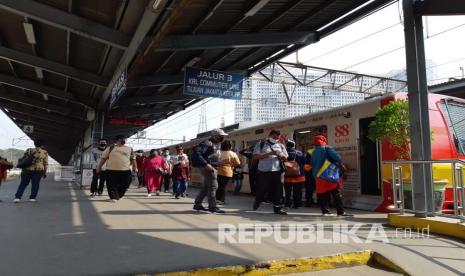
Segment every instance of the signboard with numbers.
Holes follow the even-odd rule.
[[[212,97],[237,100],[241,99],[242,93],[242,87],[244,76],[241,74],[210,70],[193,68],[188,67],[185,71],[184,86],[183,94],[202,97]]]

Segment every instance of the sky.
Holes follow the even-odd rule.
[[[317,43],[308,46],[298,52],[298,61],[307,65],[335,69],[351,71],[372,75],[386,76],[390,71],[405,69],[405,55],[401,5],[396,3],[363,19],[323,39]],[[424,17],[426,58],[433,62],[434,78],[431,83],[446,82],[450,77],[461,78],[463,74],[459,67],[465,67],[465,16],[449,16],[447,17]],[[199,128],[201,105],[205,104],[208,130],[219,127],[223,116],[226,125],[234,124],[234,100],[207,99],[200,103],[192,106],[147,129],[147,137],[182,140],[184,137],[188,140],[195,137]],[[13,139],[25,136],[0,110],[0,148],[6,148],[11,147]],[[296,54],[291,54],[284,61],[296,62]],[[133,144],[134,149],[147,149],[152,147]]]

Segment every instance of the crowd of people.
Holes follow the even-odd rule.
[[[296,149],[296,143],[278,130],[271,130],[267,138],[248,148],[235,152],[231,140],[224,139],[229,135],[221,129],[216,129],[211,132],[210,138],[195,146],[189,157],[185,152],[182,146],[178,145],[174,154],[167,149],[162,150],[152,149],[147,157],[142,150],[134,152],[132,148],[126,145],[126,138],[121,135],[116,136],[113,144],[104,138],[100,139],[98,145],[91,150],[93,175],[90,191],[90,197],[102,196],[106,184],[110,202],[116,202],[125,196],[134,176],[138,178],[138,187],[147,189],[147,197],[159,196],[161,192],[170,193],[177,199],[187,196],[187,188],[189,184],[192,166],[196,168],[203,177],[203,183],[194,201],[193,210],[220,214],[225,212],[218,207],[226,204],[227,185],[232,182],[234,195],[241,192],[244,175],[247,175],[250,186],[250,192],[255,198],[252,208],[256,210],[265,202],[272,204],[275,214],[286,215],[289,208],[311,207],[314,203],[314,191],[323,215],[331,214],[329,207],[332,201],[338,216],[351,216],[344,211],[341,193],[343,176],[346,169],[341,158],[333,148],[328,146],[326,137],[322,135],[314,136],[313,146],[304,153]],[[32,183],[30,201],[35,202],[39,190],[40,180],[46,177],[48,154],[40,140],[35,140],[35,148],[27,149],[21,161],[22,167],[21,180],[13,202],[19,202],[27,186]],[[0,184],[11,164],[7,160],[0,158]],[[203,207],[203,202],[206,197],[208,208]]]

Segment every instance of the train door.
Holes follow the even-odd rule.
[[[360,167],[361,193],[367,195],[381,195],[380,170],[379,153],[379,149],[378,144],[372,141],[368,138],[368,134],[369,124],[374,120],[374,116],[373,117],[360,119],[359,124],[359,145]]]
[[[323,135],[327,136],[327,126],[318,126],[314,127],[309,127],[301,129],[295,130],[294,135],[294,139],[296,143],[296,148],[304,153],[310,148],[313,147],[313,137],[317,135]]]

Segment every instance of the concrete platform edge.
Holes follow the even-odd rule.
[[[416,217],[412,215],[388,214],[388,224],[394,227],[416,229],[424,229],[428,228],[431,233],[441,234],[443,235],[461,239],[461,240],[465,240],[465,224],[461,223],[456,223],[444,221],[436,220],[433,218],[422,218]]]

